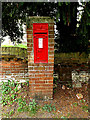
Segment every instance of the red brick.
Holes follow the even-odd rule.
[[[54,60],[54,56],[52,55],[53,56],[49,56],[49,59],[53,58]]]
[[[28,38],[32,39],[32,35],[27,34],[27,40]]]
[[[44,76],[43,77],[39,77],[38,79],[43,81],[47,78]]]
[[[53,47],[54,47],[54,43],[50,43],[48,46],[50,47],[48,48]]]
[[[2,65],[7,67],[10,66],[10,63],[6,63],[8,64],[4,64]]]
[[[27,50],[29,51],[33,51],[32,50],[31,46],[29,49],[29,46]]]
[[[46,89],[44,90],[48,89],[52,89],[52,87],[48,87],[44,86],[46,87],[42,86],[43,87],[39,86],[41,87],[35,87],[36,91],[38,89],[39,91],[39,89],[41,90]]]
[[[46,74],[46,77],[53,77],[53,74]]]
[[[53,87],[53,84],[45,84],[41,83],[43,84],[35,84],[36,87],[43,86],[50,87],[48,86],[52,87],[51,86]]]
[[[34,45],[30,43],[28,44],[27,45],[27,49],[30,48],[34,47],[32,46]]]
[[[45,71],[45,73],[52,73],[53,75],[53,71]]]
[[[49,23],[49,26],[54,26],[54,23]]]
[[[45,67],[34,67],[34,70],[45,70]]]
[[[39,79],[34,77],[35,78],[30,77],[32,78],[29,78],[29,80],[35,81],[33,80],[37,80]]]
[[[54,51],[54,47],[51,48],[50,46],[48,49],[50,51]],[[54,54],[53,55],[54,57]]]
[[[54,51],[49,51],[49,55],[53,55],[54,53]]]
[[[35,71],[28,70],[28,73],[33,74],[35,74],[37,72]]]
[[[49,43],[54,43],[54,38],[49,38],[48,42],[49,40]]]
[[[31,66],[27,69],[32,70],[33,70],[33,66],[32,68]]]
[[[48,29],[53,31],[54,29],[54,25],[50,26],[48,26]]]
[[[49,59],[48,62],[50,62],[50,63],[55,61],[53,60],[55,59]]]
[[[49,31],[49,34],[54,34],[54,31]]]
[[[32,62],[33,64],[34,60],[32,59],[28,59],[28,62]]]
[[[49,34],[49,38],[54,38],[54,34]]]
[[[27,30],[27,34],[33,34],[33,31],[31,30]]]
[[[40,83],[38,84],[45,83],[45,81],[43,81],[37,80],[36,79],[35,84]]]
[[[28,57],[31,55],[32,51],[27,51],[28,55]],[[29,64],[29,63],[28,62],[28,64]]]
[[[53,77],[46,77],[46,80],[53,80]]]
[[[36,89],[36,93],[38,91],[42,91],[43,93],[52,92],[54,90],[50,89]]]
[[[54,63],[48,63],[48,66],[54,66]]]
[[[33,82],[34,81],[30,81],[29,79],[29,84],[30,86]]]
[[[52,83],[53,85],[53,80],[48,80],[47,83]]]
[[[33,40],[32,39],[28,39],[27,37],[27,42],[28,44],[33,42]]]
[[[42,77],[46,75],[42,73],[43,74],[36,74],[35,77]]]
[[[31,30],[33,27],[31,24],[28,29],[27,27],[27,31]]]

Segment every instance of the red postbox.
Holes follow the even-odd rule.
[[[48,23],[33,23],[33,32],[34,46],[34,63],[48,63]]]

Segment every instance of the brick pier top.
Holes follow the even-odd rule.
[[[51,17],[43,16],[39,17],[41,16],[30,16],[29,18],[28,16],[27,23],[27,28],[31,27],[30,26],[30,23],[53,23],[54,25],[54,19],[49,18]]]

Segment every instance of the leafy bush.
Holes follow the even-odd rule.
[[[12,105],[12,104],[14,101],[17,95],[16,94],[17,91],[16,90],[18,86],[15,87],[15,84],[13,80],[12,83],[9,79],[8,82],[2,82],[2,87],[1,85],[2,92],[1,90],[2,94],[2,99],[1,104],[2,102],[3,106],[8,105],[6,104]],[[15,93],[15,94],[14,95],[14,93]]]
[[[29,109],[34,115],[36,113],[37,109],[38,109],[37,104],[35,101],[35,99],[33,99],[32,102],[29,103]]]
[[[42,108],[42,110],[44,110],[48,112],[51,112],[52,110],[56,111],[56,107],[51,105],[52,104],[45,104]]]
[[[18,98],[17,96],[19,92],[20,94],[21,90],[18,90],[19,83],[18,82],[14,83],[14,81],[7,80],[9,81],[7,82],[2,82],[1,90],[2,88],[1,93],[2,91],[2,98],[1,102],[3,106],[7,105],[11,106],[15,101],[19,106],[17,109],[17,111],[21,112],[24,111],[25,105],[26,107],[26,102],[25,98],[21,98],[21,96]],[[11,116],[14,112],[14,111],[13,109],[10,113]],[[27,82],[26,84],[28,85]],[[9,116],[9,113],[8,114]]]
[[[54,78],[53,81],[54,84],[58,84],[57,83],[58,78]]]

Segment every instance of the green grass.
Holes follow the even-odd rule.
[[[14,47],[16,46],[8,45],[1,45],[1,47]]]
[[[15,46],[17,47],[26,48],[27,50],[27,45],[19,44]]]
[[[1,47],[15,47],[26,48],[27,50],[27,45],[19,44],[14,46],[10,45],[1,45]]]

